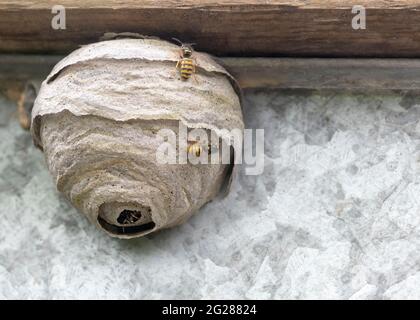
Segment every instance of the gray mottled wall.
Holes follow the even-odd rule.
[[[125,241],[110,238],[92,226],[57,193],[45,165],[42,153],[34,148],[29,134],[19,129],[14,105],[0,96],[0,298],[255,298],[259,299],[306,298],[420,298],[420,179],[419,175],[420,119],[420,97],[393,93],[370,95],[323,92],[261,92],[247,92],[245,109],[247,128],[265,128],[265,172],[259,176],[245,176],[243,168],[231,193],[227,198],[210,203],[184,225],[140,239]]]

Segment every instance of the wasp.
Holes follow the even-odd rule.
[[[202,146],[199,142],[193,141],[188,141],[187,150],[188,153],[192,155],[195,155],[196,157],[200,157],[201,153],[204,151]]]
[[[187,148],[187,153],[188,153],[195,156],[196,157],[200,157],[203,152],[208,152],[206,153],[211,154],[213,152],[218,150],[217,146],[216,146],[209,143],[205,148],[200,142],[194,141],[188,141]]]
[[[181,45],[180,50],[180,61],[179,59],[176,65],[176,70],[179,70],[181,77],[182,80],[187,80],[193,75],[195,81],[197,81],[196,76],[195,78],[196,68],[196,62],[195,58],[192,57],[193,53],[193,47],[194,43],[183,43],[179,40],[175,38],[171,38],[176,41]]]

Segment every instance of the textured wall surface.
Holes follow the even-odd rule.
[[[42,153],[34,148],[29,134],[18,127],[14,105],[0,97],[0,298],[255,298],[267,299],[342,298],[346,299],[395,298],[420,298],[420,177],[418,173],[420,156],[420,96],[392,94],[370,95],[324,92],[247,92],[245,114],[247,128],[265,128],[265,172],[259,176],[246,176],[242,169],[230,195],[207,205],[184,225],[136,240],[118,240],[109,237],[93,226],[58,194],[48,173]]]

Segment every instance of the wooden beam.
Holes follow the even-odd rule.
[[[274,89],[280,88],[287,89],[325,89],[348,90],[420,90],[420,59],[356,59],[334,58],[228,58],[218,58],[219,62],[236,78],[243,89],[265,88]],[[52,68],[63,56],[53,55],[3,55],[0,58],[4,63],[0,63],[0,88],[4,91],[9,88],[18,86],[22,88],[27,81],[37,81],[45,79]]]
[[[225,58],[221,61],[237,80],[242,88],[276,88],[299,89],[325,89],[374,91],[379,90],[420,90],[420,59],[358,59],[336,58]]]
[[[18,101],[27,82],[43,80],[49,73],[57,62],[63,58],[63,56],[44,55],[14,55],[0,54],[0,91],[12,100]]]
[[[230,0],[187,0],[183,1],[165,0],[130,0],[122,1],[104,0],[100,1],[86,0],[12,0],[0,2],[0,53],[67,53],[80,45],[96,41],[106,32],[133,32],[169,39],[176,36],[184,41],[197,42],[197,50],[205,51],[219,56],[273,56],[318,57],[420,57],[420,0],[292,0],[286,1]],[[363,5],[366,9],[368,27],[364,30],[353,30],[350,24],[354,15],[351,11],[352,5]],[[59,4],[65,5],[66,11],[66,30],[53,30],[51,26],[52,13],[50,8]]]

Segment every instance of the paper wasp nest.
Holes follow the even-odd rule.
[[[179,58],[179,46],[164,41],[148,39],[121,39],[101,42],[85,46],[77,50],[58,63],[42,85],[33,109],[31,128],[35,145],[42,149],[45,154],[48,167],[55,180],[58,189],[82,212],[95,224],[111,235],[122,238],[138,237],[157,230],[180,224],[217,195],[230,179],[233,171],[233,164],[159,164],[156,160],[156,151],[163,142],[158,133],[161,128],[172,129],[177,135],[180,122],[188,128],[202,128],[219,135],[221,143],[229,143],[222,130],[244,129],[240,102],[234,79],[206,54],[194,52],[197,65],[197,82],[191,78],[183,82],[174,68]]]

